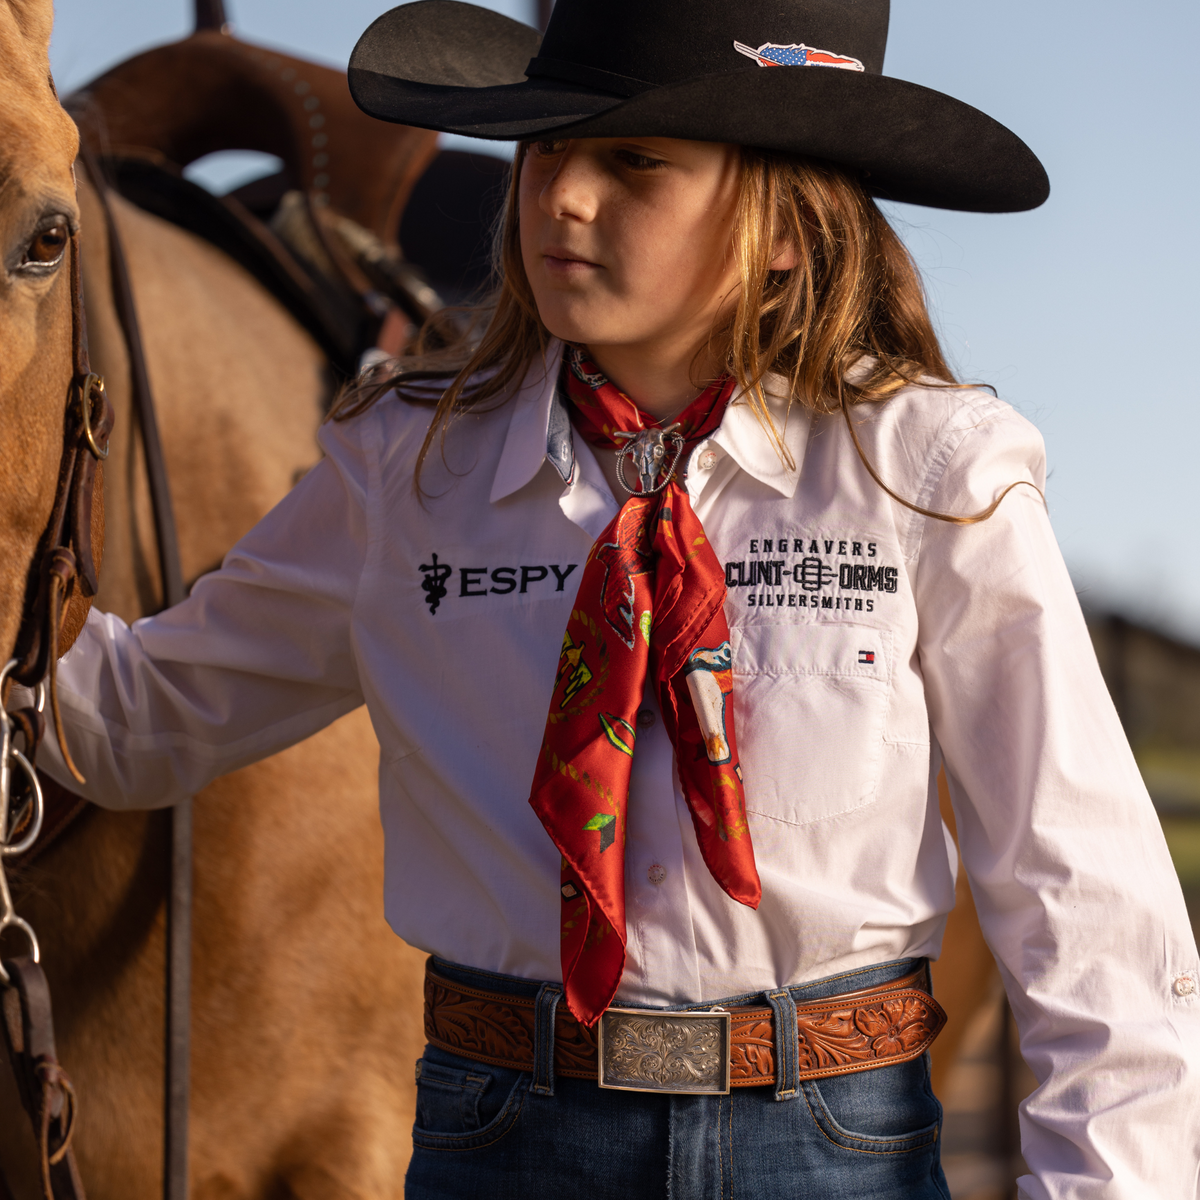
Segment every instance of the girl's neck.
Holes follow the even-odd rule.
[[[659,347],[601,345],[587,347],[588,355],[608,378],[646,413],[666,425],[690,404],[716,372],[716,364],[708,362],[693,346],[682,352]]]

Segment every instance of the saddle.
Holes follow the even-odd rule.
[[[210,241],[248,269],[315,338],[340,376],[353,377],[362,351],[374,345],[389,316],[409,334],[441,305],[440,299],[398,249],[400,217],[415,184],[436,154],[436,133],[372,120],[358,109],[349,94],[344,73],[240,40],[223,30],[203,29],[180,41],[146,51],[116,66],[65,100],[78,124],[86,149],[104,170],[109,185],[135,204]],[[241,190],[247,195],[216,197],[183,177],[183,168],[210,153],[239,149],[276,155],[284,164],[277,174]]]
[[[435,153],[436,134],[369,118],[356,107],[349,93],[345,73],[242,41],[225,32],[204,29],[182,40],[144,52],[116,66],[75,95],[82,102],[83,131],[99,152],[119,156],[150,156],[182,168],[208,154],[229,149],[255,150],[280,157],[287,187],[312,196],[316,205],[329,207],[366,229],[394,249],[400,215],[413,185]]]

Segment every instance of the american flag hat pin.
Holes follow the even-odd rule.
[[[756,61],[760,67],[797,66],[812,66],[829,67],[862,72],[865,68],[860,60],[807,46],[802,43],[783,44],[765,43],[755,49],[736,40],[733,44],[737,52]]]

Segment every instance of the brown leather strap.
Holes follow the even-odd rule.
[[[172,842],[167,914],[166,1045],[164,1182],[164,1200],[186,1200],[188,1193],[188,1127],[190,1080],[191,931],[193,890],[192,803],[190,797],[172,808]],[[79,151],[97,192],[107,227],[113,296],[129,357],[132,395],[142,435],[143,450],[153,510],[165,608],[180,603],[186,596],[177,531],[159,428],[127,262],[105,180],[85,140]]]
[[[925,1053],[946,1022],[945,1013],[924,987],[927,968],[923,965],[909,975],[889,983],[797,1005],[799,1080],[809,1080],[906,1062]],[[427,961],[425,980],[425,1033],[430,1044],[482,1063],[527,1071],[534,1070],[535,999],[469,987],[444,978]],[[731,1009],[731,1087],[775,1085],[775,1018],[771,1007],[746,1006]],[[555,1072],[560,1075],[594,1080],[597,1076],[596,1030],[583,1027],[562,1003],[555,1013]]]
[[[185,598],[177,531],[154,399],[123,240],[112,209],[107,180],[85,140],[80,147],[80,156],[95,189],[104,215],[109,247],[112,296],[128,353],[132,399],[141,431],[159,558],[164,608],[177,604]]]
[[[38,1143],[44,1200],[86,1200],[70,1144],[75,1126],[76,1108],[74,1090],[56,1055],[49,990],[43,971],[31,958],[18,958],[2,963],[10,984],[0,990],[1,1025],[23,1106],[32,1122]]]

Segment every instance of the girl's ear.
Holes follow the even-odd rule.
[[[795,244],[789,239],[780,239],[776,244],[776,253],[771,261],[769,269],[773,271],[784,271],[794,269],[798,264],[799,259]]]

